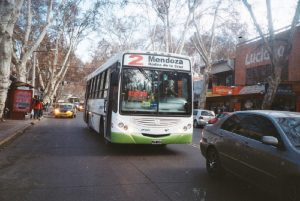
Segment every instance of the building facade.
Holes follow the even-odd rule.
[[[266,49],[263,45],[261,39],[256,39],[237,45],[235,68],[235,86],[261,86],[265,88],[262,92],[255,92],[255,96],[251,97],[248,93],[248,100],[241,102],[241,107],[245,106],[245,104],[251,105],[255,105],[259,106],[252,109],[259,109],[261,105],[264,93],[268,86],[267,83],[267,78],[272,72],[270,65],[270,58]],[[282,72],[281,82],[278,88],[272,107],[272,109],[281,110],[300,111],[300,27],[298,27],[293,38],[293,47],[288,58],[288,66],[285,67]],[[275,54],[282,56],[285,48],[284,43],[287,39],[287,30],[282,30],[277,33],[275,37]],[[246,97],[247,93],[245,93]]]
[[[245,42],[238,45],[236,51],[236,56],[234,61],[234,65],[227,65],[231,62],[218,62],[213,65],[211,80],[209,85],[209,89],[207,93],[206,109],[215,110],[219,108],[224,108],[222,110],[231,111],[257,109],[261,109],[261,107],[264,95],[268,87],[267,78],[271,75],[272,71],[270,64],[270,57],[260,38],[256,38]],[[277,110],[287,110],[300,112],[300,27],[298,27],[293,39],[293,47],[288,59],[288,66],[285,67],[282,72],[281,82],[277,90],[275,98],[272,105],[272,109]],[[284,43],[287,39],[287,30],[277,31],[275,43],[275,53],[282,57],[285,46]]]

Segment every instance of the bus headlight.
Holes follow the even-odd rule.
[[[124,126],[124,123],[121,122],[117,125],[121,128],[125,127]]]
[[[188,124],[187,127],[187,129],[190,129],[192,127],[191,124]]]
[[[187,131],[188,128],[186,127],[188,126],[184,126],[183,129],[185,131]]]
[[[119,124],[118,122],[118,127],[121,128],[123,128],[126,132],[129,128],[128,125],[123,124],[125,123],[120,122]]]

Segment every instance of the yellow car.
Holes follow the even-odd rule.
[[[55,107],[54,112],[54,114],[55,118],[60,117],[64,117],[75,118],[76,116],[76,110],[75,106],[71,103],[60,103]]]

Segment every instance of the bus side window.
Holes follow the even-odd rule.
[[[107,70],[103,72],[103,81],[101,89],[102,91],[102,95],[105,100],[107,97],[106,83],[107,81]]]
[[[104,83],[105,79],[105,71],[101,73],[101,85],[99,86],[100,92],[100,98],[105,98],[103,92]]]
[[[109,85],[110,79],[109,80],[110,76],[110,69],[107,69],[105,72],[105,76],[106,74],[105,78],[105,82],[103,88],[104,86],[103,91],[104,89],[103,94],[104,98],[107,98]]]
[[[101,85],[103,81],[102,82],[103,78],[103,73],[99,74],[99,83],[97,91],[98,89],[98,98],[100,98],[101,100],[102,96]]]
[[[96,98],[97,98],[97,90],[98,80],[98,76],[97,76],[93,78],[94,80],[94,86],[93,97]]]
[[[88,81],[86,87],[85,99],[88,99],[89,97],[90,83],[90,81]]]
[[[90,89],[89,98],[93,98],[93,91],[94,79],[91,79],[91,80],[90,84],[91,82]]]
[[[95,81],[97,81],[97,85],[96,83],[94,91],[95,95],[94,94],[95,98],[99,98],[99,87],[101,80],[101,75],[99,74],[95,77]]]

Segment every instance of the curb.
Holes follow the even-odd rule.
[[[19,136],[23,134],[28,128],[32,127],[32,126],[36,123],[32,122],[30,123],[27,125],[26,125],[23,127],[17,130],[12,134],[7,137],[1,141],[0,142],[0,149],[4,148],[5,146],[9,144],[15,139]]]

